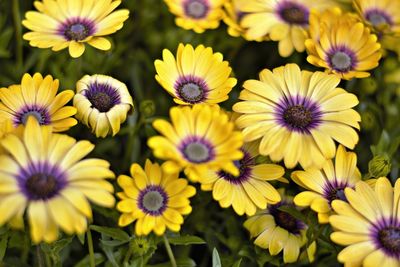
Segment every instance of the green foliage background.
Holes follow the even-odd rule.
[[[297,53],[286,59],[279,57],[276,43],[270,42],[257,43],[231,37],[226,32],[226,26],[222,25],[216,30],[210,30],[201,35],[181,29],[174,24],[174,16],[168,12],[166,5],[160,0],[125,0],[121,6],[130,10],[131,14],[123,29],[111,36],[113,48],[105,53],[87,46],[84,55],[78,59],[71,59],[66,49],[58,53],[31,47],[21,38],[25,30],[20,23],[26,11],[33,10],[32,0],[0,0],[0,86],[5,87],[20,82],[23,74],[39,72],[45,75],[49,74],[60,80],[61,90],[75,88],[76,81],[86,74],[104,74],[112,76],[126,83],[135,101],[135,110],[129,117],[120,133],[114,138],[96,139],[87,128],[81,125],[76,126],[67,133],[78,139],[87,139],[96,144],[96,148],[92,155],[109,160],[116,174],[128,173],[128,168],[133,161],[143,164],[146,158],[153,157],[146,144],[147,138],[155,134],[150,123],[157,117],[168,117],[168,110],[173,104],[172,98],[155,82],[154,60],[159,59],[164,48],[170,49],[174,54],[179,43],[204,44],[223,54],[230,63],[239,82],[223,105],[228,110],[236,100],[245,79],[256,78],[263,68],[273,68],[292,62],[299,64],[302,69],[317,70],[305,61],[306,55]],[[198,193],[192,200],[193,212],[186,219],[180,235],[168,234],[179,266],[284,266],[280,257],[271,257],[267,251],[254,247],[242,225],[245,218],[237,216],[231,209],[222,209],[211,199],[211,193],[201,192],[198,186]],[[393,182],[398,177],[400,132],[399,114],[400,106],[400,68],[397,56],[389,54],[373,72],[371,78],[342,82],[342,86],[359,97],[360,103],[356,109],[362,114],[362,126],[359,143],[356,148],[359,168],[367,178],[375,175],[368,170],[368,164],[374,155],[384,156],[391,165],[390,176]],[[94,207],[94,226],[91,225],[96,261],[101,266],[169,266],[167,254],[160,237],[135,238],[131,226],[120,230],[117,225],[118,211]],[[41,259],[48,266],[89,266],[86,237],[65,237],[51,245],[32,246],[27,232],[12,231],[4,227],[0,232],[0,266],[38,266]],[[304,255],[294,266],[337,266],[336,255],[341,248],[332,244],[329,239],[330,226],[318,226],[316,216],[306,209],[301,213],[292,213],[309,223],[308,237],[318,242],[316,261],[311,265]],[[288,192],[294,194],[299,190],[291,183]]]

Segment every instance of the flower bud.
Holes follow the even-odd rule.
[[[372,94],[376,91],[378,87],[378,83],[377,83],[376,79],[375,79],[371,77],[367,77],[369,78],[362,79],[360,83],[361,83],[360,86],[361,90],[367,94]]]
[[[146,118],[150,117],[154,115],[156,109],[155,106],[154,102],[151,100],[145,100],[141,102],[140,105],[139,109],[142,115]]]
[[[369,174],[373,177],[381,177],[385,176],[389,173],[391,169],[391,165],[390,158],[386,155],[376,155],[368,164]]]

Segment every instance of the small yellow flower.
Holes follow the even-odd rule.
[[[113,136],[119,132],[121,124],[126,120],[127,114],[133,107],[133,101],[125,84],[109,76],[95,74],[91,76],[87,75],[77,82],[77,91],[72,103],[77,109],[76,118],[90,128],[97,137],[106,137],[109,133]]]
[[[59,83],[58,79],[53,80],[52,76],[48,75],[43,78],[40,73],[35,73],[33,77],[25,73],[20,84],[16,85],[12,85],[7,88],[0,88],[0,113],[3,118],[11,120],[15,127],[26,123],[27,118],[31,115],[35,117],[41,125],[51,125],[54,132],[58,132],[65,131],[77,124],[76,119],[70,117],[77,113],[76,107],[65,106],[73,97],[75,93],[71,90],[65,90],[57,94]]]
[[[164,234],[166,228],[176,232],[180,231],[181,226],[184,222],[183,215],[189,214],[192,210],[190,203],[189,198],[195,195],[196,191],[194,187],[189,185],[186,179],[178,178],[178,172],[166,174],[157,163],[152,164],[150,160],[146,160],[144,171],[139,164],[132,164],[130,170],[132,178],[122,174],[118,178],[118,183],[123,191],[116,194],[122,199],[117,205],[117,208],[122,214],[119,219],[119,226],[125,226],[136,221],[135,232],[138,235],[147,235],[152,231],[158,235]]]
[[[42,48],[52,48],[53,51],[58,51],[68,47],[70,55],[75,58],[80,57],[85,51],[84,42],[100,50],[108,50],[112,47],[110,41],[103,37],[117,31],[123,27],[123,22],[129,18],[129,11],[125,9],[112,12],[121,4],[121,0],[73,0],[69,1],[59,0],[46,0],[42,1],[35,1],[34,4],[38,11],[28,11],[25,16],[27,18],[21,23],[32,32],[25,33],[23,38],[29,41],[31,46]]]

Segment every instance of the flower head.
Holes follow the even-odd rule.
[[[338,255],[338,260],[346,265],[359,266],[381,266],[383,267],[400,265],[400,214],[398,214],[400,190],[400,180],[396,181],[394,188],[386,177],[382,177],[377,179],[374,189],[365,182],[360,180],[356,185],[354,189],[346,188],[344,193],[348,202],[340,200],[334,200],[332,203],[333,210],[338,214],[330,216],[329,220],[330,224],[334,227],[334,231],[331,235],[331,240],[340,245],[346,246]]]
[[[183,215],[189,214],[192,210],[190,205],[189,198],[195,195],[196,191],[194,187],[189,185],[186,179],[178,178],[178,172],[174,173],[165,173],[157,163],[152,164],[150,160],[146,160],[144,171],[141,166],[137,164],[132,164],[130,170],[132,178],[122,174],[118,178],[118,183],[124,191],[117,194],[122,200],[117,204],[117,208],[122,214],[119,220],[119,226],[125,226],[136,221],[135,229],[136,235],[147,235],[152,231],[158,235],[162,235],[167,228],[178,233],[183,222]]]
[[[235,122],[242,130],[245,142],[262,139],[258,148],[261,155],[267,155],[274,161],[279,161],[283,159],[287,168],[294,168],[298,162],[303,168],[316,167],[321,167],[327,159],[333,158],[336,150],[334,140],[352,149],[358,141],[358,134],[352,127],[359,129],[360,115],[351,108],[358,104],[358,100],[356,96],[336,87],[341,80],[336,76],[318,72],[301,71],[297,65],[289,64],[283,67],[275,68],[272,72],[266,69],[260,73],[260,80],[249,80],[244,83],[244,88],[239,97],[242,101],[233,105],[233,110],[242,114]]]
[[[380,45],[377,41],[377,36],[371,33],[369,28],[364,26],[353,14],[349,13],[343,14],[340,9],[334,8],[321,13],[315,11],[310,14],[310,32],[311,38],[306,40],[305,44],[309,55],[306,60],[313,65],[325,68],[330,72],[335,74],[344,79],[359,78],[367,77],[370,75],[367,71],[372,69],[378,66],[378,62],[381,57]]]
[[[67,2],[62,0],[49,0],[47,1],[35,1],[34,4],[38,11],[28,11],[26,14],[26,19],[21,23],[32,32],[25,33],[23,38],[29,41],[31,46],[42,48],[52,48],[53,51],[58,51],[68,47],[70,55],[75,58],[80,56],[84,53],[86,41],[90,45],[101,50],[110,50],[111,44],[106,38],[102,37],[113,33],[121,29],[125,20],[128,19],[129,11],[125,9],[113,12],[122,2],[118,0],[76,0]]]
[[[76,116],[79,121],[88,126],[97,137],[105,137],[109,134],[115,135],[119,132],[121,124],[126,120],[127,114],[133,107],[133,101],[125,84],[109,76],[95,74],[91,76],[87,75],[77,82],[77,91],[72,104],[77,108],[77,112]]]
[[[154,156],[168,161],[163,166],[167,172],[178,172],[183,169],[190,179],[194,181],[198,181],[200,177],[210,170],[218,171],[221,170],[226,171],[234,175],[239,175],[239,170],[234,161],[239,160],[243,157],[243,153],[240,149],[243,143],[242,135],[239,131],[235,131],[233,122],[229,121],[228,115],[216,105],[212,106],[204,104],[198,104],[191,107],[187,106],[183,107],[172,107],[170,110],[170,116],[172,124],[162,119],[154,120],[153,127],[163,135],[151,137],[148,141],[148,145],[153,149]]]
[[[7,88],[0,88],[0,113],[3,118],[11,120],[14,126],[25,124],[29,116],[34,116],[41,125],[51,125],[54,132],[58,132],[65,131],[77,124],[77,121],[71,117],[77,112],[75,107],[69,106],[65,106],[72,98],[75,93],[71,90],[65,90],[58,94],[59,81],[57,79],[53,80],[52,76],[48,75],[43,78],[40,73],[37,73],[32,76],[25,73],[20,84],[16,85],[12,85]]]
[[[68,234],[83,234],[87,228],[87,219],[92,219],[92,212],[88,199],[101,206],[110,207],[114,206],[113,186],[103,179],[108,178],[114,178],[114,174],[109,169],[109,162],[99,159],[82,159],[94,149],[94,145],[87,141],[78,141],[66,135],[53,134],[50,126],[40,126],[34,116],[29,116],[25,125],[22,129],[22,134],[8,134],[0,142],[6,153],[0,156],[0,173],[2,189],[0,195],[1,202],[0,209],[1,213],[0,226],[9,221],[11,226],[19,228],[23,227],[23,216],[26,209],[32,241],[37,244],[42,241],[53,242],[58,238],[59,228]]]
[[[214,29],[218,27],[223,17],[223,12],[222,7],[225,1],[219,0],[164,0],[168,7],[170,12],[176,16],[175,22],[178,26],[183,28],[187,30],[193,30],[197,33],[201,33],[208,29]]]
[[[283,249],[283,258],[285,263],[289,263],[297,261],[300,253],[300,249],[306,242],[306,233],[307,227],[305,223],[297,219],[285,211],[280,210],[280,207],[286,206],[295,207],[291,202],[289,198],[286,198],[278,203],[273,205],[269,205],[267,209],[258,212],[245,221],[244,226],[250,233],[251,237],[256,237],[253,243],[262,248],[267,249],[272,256],[279,254]]]
[[[212,48],[199,45],[194,49],[190,44],[186,45],[180,44],[178,48],[176,59],[169,50],[164,49],[163,54],[163,61],[159,60],[155,60],[155,67],[157,72],[156,79],[173,98],[177,104],[186,105],[201,103],[217,103],[222,102],[228,99],[228,94],[236,84],[236,79],[229,77],[232,70],[229,66],[228,62],[223,60],[222,54],[213,52]]]
[[[356,182],[361,181],[361,174],[356,166],[357,160],[357,155],[353,152],[347,152],[341,144],[337,150],[335,161],[335,166],[332,160],[327,160],[321,169],[309,169],[305,171],[296,171],[292,173],[291,178],[302,187],[308,190],[297,194],[294,199],[294,203],[299,206],[310,206],[312,210],[318,213],[318,219],[320,223],[328,223],[329,216],[332,214],[331,206],[332,200],[339,199],[346,201],[344,191],[346,187],[354,188]]]
[[[239,168],[239,175],[235,176],[224,171],[211,171],[200,178],[201,189],[207,191],[211,191],[215,200],[219,201],[220,205],[225,208],[231,205],[237,214],[242,215],[245,213],[250,216],[255,214],[257,208],[264,209],[267,207],[267,203],[271,204],[275,204],[281,200],[279,193],[268,181],[280,179],[284,173],[284,168],[275,164],[256,164],[256,158],[258,155],[258,143],[245,143],[241,149],[244,155],[242,159],[235,161],[235,165]]]

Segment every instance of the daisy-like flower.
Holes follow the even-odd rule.
[[[25,16],[27,18],[21,23],[32,32],[25,33],[23,38],[29,41],[31,46],[42,48],[52,48],[53,51],[58,51],[68,47],[70,55],[75,58],[80,57],[84,52],[86,43],[100,50],[108,50],[112,47],[110,41],[103,37],[117,31],[123,27],[123,22],[129,18],[129,11],[125,9],[112,12],[119,6],[122,1],[108,0],[75,0],[71,1],[57,0],[45,0],[43,1],[35,1],[34,4],[38,11],[28,11]]]
[[[338,260],[348,266],[360,266],[373,267],[377,266],[386,267],[393,267],[400,266],[400,216],[399,212],[400,194],[400,178],[396,182],[394,188],[386,177],[382,177],[377,179],[374,189],[365,182],[360,180],[356,185],[355,190],[348,188],[345,189],[345,195],[347,202],[340,200],[334,200],[332,203],[333,210],[338,214],[330,216],[329,221],[335,230],[331,235],[331,240],[340,245],[347,246],[338,255]]]
[[[360,78],[364,78],[370,75],[367,71],[372,69],[378,66],[381,55],[380,49],[381,45],[377,41],[377,36],[371,33],[370,29],[360,22],[357,17],[350,13],[344,13],[338,8],[334,8],[321,13],[316,11],[311,13],[310,18],[310,32],[311,38],[306,40],[305,44],[307,49],[308,56],[307,61],[316,66],[322,67],[344,79]]]
[[[120,126],[126,119],[128,113],[133,107],[133,101],[125,84],[109,76],[96,74],[91,76],[87,75],[77,82],[76,94],[73,100],[73,104],[77,109],[76,118],[90,128],[97,137],[106,137],[109,133],[113,136],[119,132]]]
[[[258,212],[245,221],[244,226],[250,233],[252,238],[256,237],[253,243],[262,248],[267,249],[272,256],[279,254],[283,249],[283,259],[285,263],[291,263],[297,261],[300,253],[300,249],[306,242],[306,235],[305,235],[307,227],[305,223],[295,218],[288,213],[280,210],[279,208],[283,206],[289,206],[296,207],[291,203],[290,198],[287,197],[279,203],[273,205],[269,205],[267,209]]]
[[[223,17],[224,13],[222,7],[225,1],[221,0],[164,0],[168,7],[170,12],[176,16],[175,23],[180,27],[187,30],[192,30],[198,33],[202,33],[208,29],[214,29],[218,27]]]
[[[184,168],[185,173],[191,180],[196,181],[210,170],[218,171],[222,170],[236,176],[239,175],[239,169],[234,162],[243,158],[243,153],[240,149],[243,144],[242,134],[234,129],[234,123],[230,121],[228,115],[217,105],[198,104],[191,107],[185,106],[172,107],[170,110],[170,116],[172,124],[162,119],[158,119],[153,122],[153,127],[163,135],[149,138],[148,143],[149,147],[153,149],[154,156],[167,161],[162,167],[169,173],[178,172]]]
[[[256,158],[258,155],[258,144],[255,142],[246,144],[241,148],[244,155],[242,159],[234,162],[239,169],[239,175],[235,176],[224,171],[211,171],[204,176],[200,177],[201,189],[207,191],[212,191],[213,198],[219,202],[222,208],[226,208],[232,206],[235,211],[239,216],[245,213],[250,216],[255,214],[257,208],[264,209],[267,207],[267,203],[271,204],[275,204],[281,200],[279,193],[268,181],[280,179],[284,173],[284,168],[275,164],[256,164]]]
[[[144,171],[139,164],[132,164],[130,170],[132,178],[122,174],[118,178],[118,183],[124,191],[116,194],[122,199],[117,205],[117,208],[122,214],[119,219],[119,226],[125,226],[136,221],[135,228],[136,235],[147,235],[152,231],[158,235],[164,234],[166,228],[176,232],[180,231],[181,226],[184,222],[183,215],[189,214],[192,210],[190,203],[189,198],[195,195],[196,191],[194,187],[189,185],[187,180],[182,178],[178,178],[178,172],[174,173],[165,173],[157,163],[152,164],[150,160],[146,160]]]
[[[213,49],[209,47],[205,48],[202,44],[198,46],[194,49],[190,44],[185,45],[181,44],[178,47],[176,59],[169,50],[163,49],[163,61],[159,60],[155,60],[155,67],[157,72],[156,79],[163,88],[172,96],[177,104],[186,105],[201,103],[208,103],[210,104],[222,102],[228,99],[228,94],[236,84],[237,80],[229,77],[232,70],[227,61],[223,61],[223,57],[221,53],[213,53]]]
[[[279,41],[278,49],[281,56],[286,57],[290,56],[294,50],[302,53],[305,49],[304,42],[308,36],[307,32],[309,23],[309,16],[311,8],[322,10],[335,5],[334,1],[326,0],[327,1],[313,0],[249,0],[240,6],[240,11],[246,13],[241,22],[241,26],[246,29],[245,35],[248,40],[256,40],[268,38],[274,41]]]
[[[357,160],[357,155],[353,152],[346,152],[345,148],[340,145],[337,150],[334,164],[332,160],[327,160],[322,169],[309,169],[305,171],[296,171],[292,173],[291,178],[299,185],[309,190],[302,192],[295,196],[294,203],[299,206],[310,206],[312,210],[318,213],[318,219],[320,223],[329,223],[329,217],[332,213],[331,206],[332,201],[336,199],[346,200],[344,193],[346,187],[354,188],[356,182],[361,181],[361,174],[356,166]]]
[[[273,162],[283,160],[287,168],[294,168],[298,162],[305,169],[313,166],[320,169],[327,159],[334,158],[336,150],[334,140],[352,149],[358,141],[358,134],[352,127],[359,129],[360,115],[351,108],[359,104],[356,96],[336,87],[341,80],[336,76],[320,72],[301,71],[296,64],[288,64],[283,67],[275,68],[272,72],[266,69],[260,73],[260,80],[249,80],[244,83],[244,88],[239,97],[243,101],[235,104],[233,110],[242,114],[235,122],[242,130],[245,142],[261,139],[259,150],[260,154],[269,156]]]
[[[8,153],[0,155],[0,179],[2,189],[0,195],[1,202],[0,207],[1,214],[0,219],[0,226],[8,221],[12,227],[23,228],[23,216],[26,209],[32,241],[37,244],[42,241],[51,242],[57,240],[60,227],[66,234],[83,234],[87,228],[87,220],[92,218],[92,212],[88,199],[101,206],[110,207],[114,205],[115,200],[112,194],[113,186],[104,178],[114,178],[113,172],[109,170],[109,162],[99,159],[82,159],[94,149],[94,145],[87,141],[77,141],[73,138],[66,135],[52,133],[51,126],[40,126],[34,116],[30,116],[20,134],[9,134],[0,141],[1,146]]]
[[[65,90],[58,94],[59,82],[57,79],[53,80],[52,76],[48,75],[43,78],[40,73],[35,73],[33,77],[28,74],[24,74],[20,85],[12,85],[7,88],[0,88],[0,113],[3,118],[11,120],[15,127],[26,123],[28,117],[32,115],[36,118],[41,125],[51,125],[54,132],[58,132],[65,131],[77,124],[76,119],[71,118],[77,111],[75,107],[65,106],[73,97],[75,93],[71,90]]]

